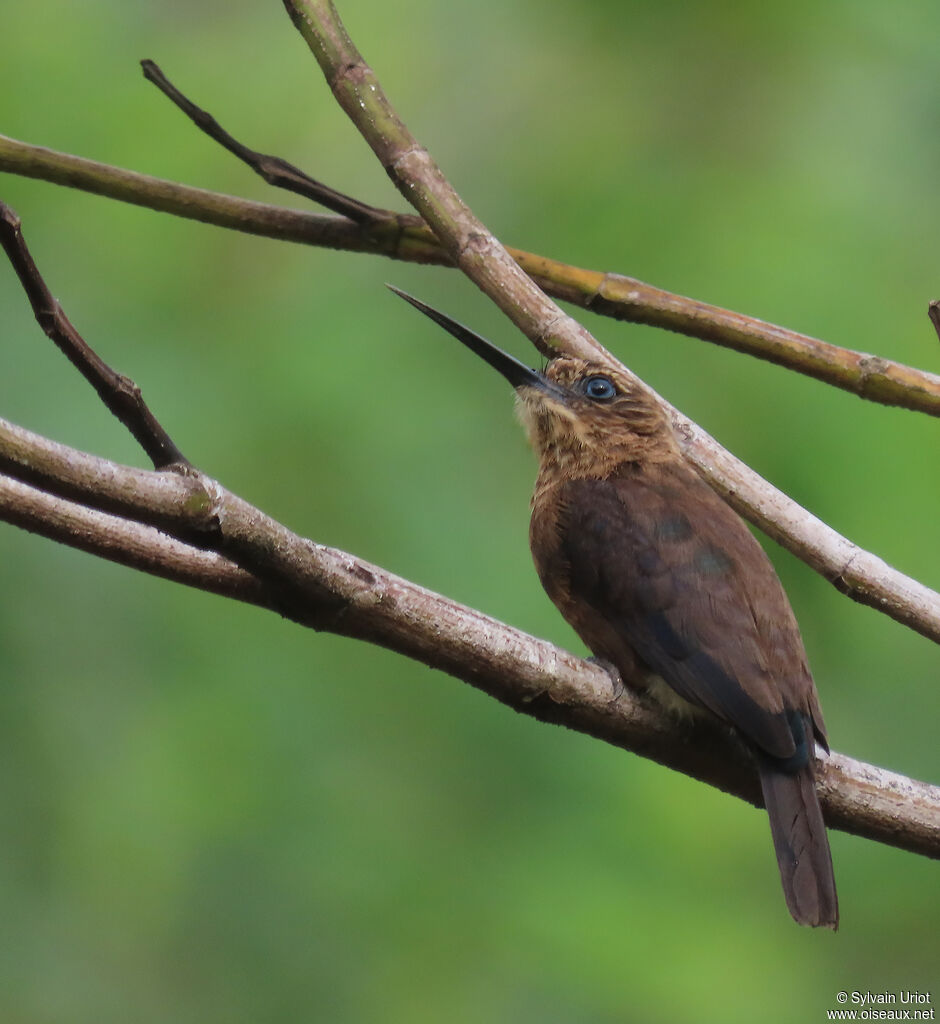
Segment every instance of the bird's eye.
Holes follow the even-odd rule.
[[[586,396],[592,399],[600,401],[607,401],[614,398],[617,393],[616,387],[608,377],[601,375],[594,375],[585,379],[581,385],[581,389]]]

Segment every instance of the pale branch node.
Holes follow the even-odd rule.
[[[147,471],[124,466],[57,444],[0,419],[0,518],[33,532],[148,573],[276,611],[302,625],[375,643],[451,674],[525,714],[580,731],[684,773],[757,805],[761,803],[754,767],[747,752],[722,724],[708,720],[680,723],[656,703],[631,690],[616,687],[604,669],[351,555],[304,539],[194,469]],[[940,789],[835,753],[818,758],[816,769],[822,806],[829,826],[930,857],[940,857]]]
[[[515,248],[507,248],[511,256],[546,293],[602,315],[629,322],[646,324],[715,343],[774,363],[875,402],[940,416],[940,375],[825,342],[803,334],[662,289],[626,275],[581,268]],[[347,217],[354,204],[367,211],[376,209],[315,182],[318,187],[342,198],[347,216],[330,216],[289,209],[191,187],[21,142],[0,135],[0,170],[79,189],[170,214],[260,236],[316,246],[379,255],[406,262],[451,266],[455,264],[420,217],[381,209],[375,222],[364,216],[357,225]],[[314,199],[313,192],[298,187],[290,190]],[[315,181],[283,161],[307,182]]]
[[[144,572],[226,596],[264,605],[264,589],[253,575],[214,551],[199,549],[176,538],[145,522],[113,514],[38,488],[14,477],[0,474],[0,519],[39,535]]]

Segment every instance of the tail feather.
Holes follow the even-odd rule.
[[[760,778],[786,901],[791,915],[799,924],[827,927],[835,930],[838,926],[838,904],[829,843],[817,797],[811,762],[794,773],[785,772],[767,760],[761,760]]]

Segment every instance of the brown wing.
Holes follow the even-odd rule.
[[[605,480],[575,480],[561,484],[552,504],[533,511],[532,546],[537,568],[550,595],[591,649],[629,671],[631,653],[682,697],[728,721],[771,757],[804,763],[809,752],[804,721],[824,744],[824,729],[798,628],[786,597],[768,559],[745,525],[691,469],[681,465],[625,467],[617,477]]]

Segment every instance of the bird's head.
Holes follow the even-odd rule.
[[[676,442],[666,414],[651,393],[635,379],[607,365],[568,357],[558,357],[549,363],[537,383],[516,385],[518,414],[541,461],[553,463],[569,476],[607,476],[613,468],[624,463],[672,455],[676,452]]]
[[[679,452],[668,417],[656,399],[639,381],[608,365],[569,357],[551,359],[543,372],[534,370],[460,324],[417,299],[395,288],[391,289],[449,332],[503,375],[517,392],[517,411],[544,469],[554,469],[570,477],[607,477],[622,463],[672,458]]]

